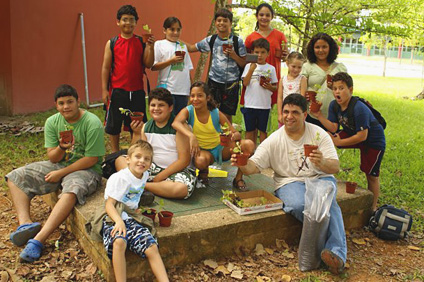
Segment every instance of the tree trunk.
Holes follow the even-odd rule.
[[[309,0],[309,7],[307,7],[307,15],[305,23],[304,34],[302,42],[302,53],[306,56],[307,49],[307,45],[310,39],[310,18],[312,15],[313,8],[314,4],[314,0]]]
[[[202,77],[207,61],[208,57],[208,53],[201,53],[201,55],[197,64],[196,71],[195,69],[194,81],[199,81],[203,78]],[[226,7],[226,5],[227,1],[223,0],[215,0],[214,14],[216,13],[218,9]],[[215,33],[215,23],[214,19],[212,19],[207,35],[208,36]]]

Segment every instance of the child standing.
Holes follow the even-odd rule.
[[[239,132],[235,130],[224,114],[218,110],[206,84],[202,82],[196,82],[191,86],[190,93],[189,106],[182,110],[175,119],[172,125],[176,130],[181,132],[189,138],[190,142],[190,152],[193,157],[195,166],[199,169],[199,174],[198,179],[205,184],[208,182],[208,167],[215,161],[229,160],[231,156],[231,152],[229,147],[224,147],[220,145],[220,138],[221,126],[227,123],[232,133],[232,141],[240,140],[241,136]],[[241,190],[246,190],[246,185],[242,178],[242,174],[239,169],[232,185]],[[254,150],[253,143],[247,140],[242,140],[241,145],[243,152],[252,154]],[[192,131],[186,126],[186,122],[192,126]]]
[[[258,56],[257,63],[251,63],[247,64],[242,75],[243,80],[243,84],[246,88],[245,99],[245,107],[241,110],[244,116],[246,131],[246,139],[251,140],[255,145],[257,138],[257,132],[259,129],[260,135],[260,143],[267,138],[267,127],[270,114],[272,92],[276,90],[278,80],[275,69],[272,65],[266,63],[266,58],[268,57],[270,45],[266,39],[261,38],[254,41],[252,45],[253,53]]]
[[[152,270],[155,276],[158,281],[169,281],[167,275],[165,267],[159,253],[156,241],[148,229],[129,216],[126,211],[118,212],[118,205],[124,205],[125,209],[137,210],[140,198],[143,192],[149,173],[147,172],[152,162],[153,150],[150,144],[145,141],[139,140],[129,148],[128,152],[127,161],[128,167],[112,175],[108,180],[106,185],[105,194],[106,203],[105,207],[108,217],[116,224],[112,225],[105,220],[103,222],[103,241],[108,255],[112,260],[116,281],[126,281],[126,265],[125,252],[127,248],[142,257],[147,257]]]
[[[163,24],[165,39],[161,40],[155,42],[155,56],[154,64],[152,68],[153,71],[159,70],[158,83],[158,87],[163,87],[169,90],[172,94],[173,100],[173,111],[176,116],[181,109],[187,106],[191,83],[190,78],[190,71],[193,67],[186,45],[179,41],[182,27],[180,20],[175,17],[168,17]]]
[[[214,17],[217,34],[208,37],[199,42],[194,45],[187,44],[189,52],[211,52],[211,59],[210,68],[208,76],[208,86],[213,96],[213,98],[217,103],[221,112],[225,114],[230,123],[232,123],[232,116],[236,114],[239,96],[239,85],[241,70],[245,65],[246,49],[243,40],[232,34],[231,29],[233,15],[229,10],[222,8],[217,11]]]
[[[359,148],[361,153],[361,163],[360,168],[366,175],[368,184],[368,188],[374,195],[374,199],[372,209],[376,210],[380,189],[380,183],[379,176],[381,163],[385,150],[386,142],[383,128],[369,108],[356,97],[352,97],[353,89],[353,81],[351,76],[344,72],[339,72],[332,77],[334,100],[330,103],[329,110],[328,119],[320,112],[310,112],[324,125],[327,130],[336,134],[330,135],[335,145],[341,148]],[[343,131],[338,132],[341,124]]]
[[[153,64],[154,56],[154,39],[152,36],[147,42],[143,42],[140,36],[134,35],[134,30],[137,24],[139,18],[135,7],[129,5],[125,5],[120,8],[117,13],[117,24],[121,31],[119,36],[113,38],[106,43],[101,74],[102,84],[102,99],[107,108],[105,123],[105,132],[110,135],[111,149],[113,153],[119,151],[119,138],[123,122],[124,124],[124,130],[128,130],[132,133],[130,126],[130,116],[122,115],[119,108],[124,108],[133,111],[140,111],[144,113],[144,121],[146,121],[146,113],[145,96],[143,79],[144,67],[150,68]]]
[[[297,93],[305,96],[307,88],[307,80],[305,76],[301,75],[302,67],[305,60],[304,56],[298,52],[291,52],[287,58],[286,63],[288,67],[288,74],[281,79],[279,84],[278,91],[277,108],[278,106],[278,117],[279,127],[283,126],[283,120],[282,107],[284,98],[290,94]]]

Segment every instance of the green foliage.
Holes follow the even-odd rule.
[[[234,148],[233,147],[233,151],[234,153],[238,153],[242,154],[242,152],[241,145],[239,141],[237,141]]]
[[[120,113],[125,115],[129,116],[127,115],[133,116],[134,114],[131,110],[122,108],[121,106],[119,109],[120,112],[122,112]]]
[[[227,136],[231,134],[230,128],[227,122],[225,122],[224,125],[221,125],[222,133],[220,134],[226,135],[227,135]]]

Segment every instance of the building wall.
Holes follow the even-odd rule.
[[[2,23],[0,26],[0,38],[2,38],[0,46],[0,115],[10,115],[12,107],[12,81],[11,74],[12,70],[11,57],[11,53],[10,14],[10,4],[9,0],[4,1],[0,1],[0,16]]]
[[[1,38],[10,38],[10,47],[1,45],[0,90],[0,101],[6,100],[8,110],[0,109],[0,114],[21,114],[45,110],[51,108],[54,102],[52,97],[55,89],[59,84],[66,83],[73,85],[78,90],[81,100],[85,101],[85,93],[82,50],[81,43],[81,28],[79,14],[83,13],[84,17],[89,93],[91,103],[101,100],[101,78],[100,74],[105,44],[112,37],[119,34],[119,29],[116,24],[116,13],[120,6],[129,2],[118,0],[93,0],[89,1],[77,0],[70,1],[60,0],[45,0],[39,1],[23,0],[19,1],[8,0],[2,1],[0,15],[9,20],[9,25],[0,27]],[[158,1],[146,0],[133,0],[131,4],[136,7],[140,18],[136,30],[136,34],[142,34],[142,25],[148,23],[157,39],[163,39],[162,25],[165,18],[169,16],[177,16],[181,21],[183,26],[182,39],[193,43],[203,38],[207,31],[213,15],[213,2],[208,0]],[[152,86],[156,85],[157,74],[147,71]],[[195,66],[200,54],[190,54]],[[13,102],[6,99],[13,96]]]

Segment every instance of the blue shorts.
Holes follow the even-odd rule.
[[[148,228],[143,226],[131,218],[124,220],[125,225],[127,234],[126,233],[126,237],[118,236],[112,237],[111,232],[114,227],[114,225],[109,224],[104,221],[103,224],[103,242],[109,258],[112,259],[113,248],[113,244],[116,238],[120,238],[125,240],[127,244],[127,248],[131,251],[140,256],[145,258],[145,251],[153,244],[157,244],[157,242],[148,229]]]
[[[270,109],[261,109],[247,108],[245,107],[240,109],[244,117],[246,131],[253,131],[257,129],[263,132],[267,132],[267,127],[270,114]]]
[[[200,148],[203,150],[210,152],[214,158],[214,161],[220,164],[222,163],[222,154],[223,146],[219,144],[219,145],[212,149],[206,149]]]

